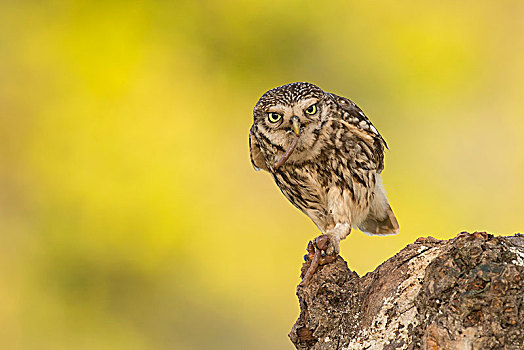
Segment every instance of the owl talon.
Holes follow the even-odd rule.
[[[325,235],[320,235],[315,239],[315,243],[316,247],[322,251],[326,251],[327,247],[328,248],[330,241],[330,240],[329,236]]]
[[[307,247],[307,251],[310,253],[314,253],[315,249],[313,248],[315,248],[313,242],[311,241],[309,241]]]
[[[336,258],[337,254],[332,242],[328,235],[322,235],[317,237],[315,241],[317,248],[321,250],[321,256],[319,261],[319,265],[324,265],[333,262]]]
[[[324,265],[333,262],[337,258],[338,254],[333,255],[328,253],[328,248],[331,248],[330,243],[330,238],[326,235],[321,235],[315,239],[314,243],[310,240],[307,247],[308,254],[304,256],[305,262],[301,270],[301,276],[304,279],[300,282],[299,286],[307,286],[311,280],[313,275],[317,270],[319,265]]]
[[[336,260],[337,256],[330,255],[326,255],[326,256],[321,258],[319,261],[319,265],[325,265],[331,263]]]

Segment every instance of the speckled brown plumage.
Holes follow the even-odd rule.
[[[320,230],[329,236],[331,244],[327,254],[339,253],[339,241],[348,235],[352,227],[357,227],[367,234],[375,235],[396,234],[399,229],[397,221],[389,205],[382,183],[380,174],[384,167],[384,149],[387,145],[383,138],[361,110],[351,100],[326,92],[311,83],[292,83],[269,90],[258,101],[253,112],[253,122],[249,138],[252,164],[257,170],[262,169],[269,172],[284,195],[291,203],[311,218]],[[283,155],[297,137],[299,141],[288,159],[280,166],[276,166]]]

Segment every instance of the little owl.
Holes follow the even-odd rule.
[[[384,166],[384,149],[386,142],[359,107],[348,99],[324,91],[315,85],[303,81],[277,87],[265,92],[254,107],[253,120],[249,138],[251,161],[256,170],[262,169],[269,172],[285,197],[312,220],[324,235],[322,247],[318,244],[323,257],[336,256],[339,252],[340,241],[348,235],[352,227],[370,235],[386,235],[399,233],[399,225],[388,202],[380,174]]]

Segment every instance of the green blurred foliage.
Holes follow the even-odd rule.
[[[367,113],[389,143],[384,180],[401,227],[399,236],[371,238],[355,231],[340,247],[351,268],[363,275],[419,236],[450,237],[463,230],[484,230],[507,235],[523,229],[524,112],[524,3],[520,1],[379,1],[274,2],[258,1],[13,1],[0,4],[0,342],[2,349],[292,349],[286,335],[299,312],[294,292],[306,243],[318,233],[314,225],[284,199],[268,175],[254,172],[249,161],[247,139],[253,105],[265,90],[288,82],[309,81],[356,101]]]

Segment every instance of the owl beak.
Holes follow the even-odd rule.
[[[290,119],[290,120],[292,123],[292,129],[294,133],[298,136],[300,135],[300,126],[301,126],[299,118],[296,116],[292,116]]]

